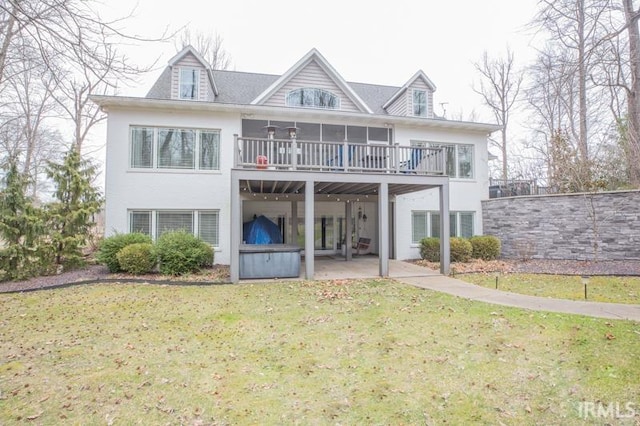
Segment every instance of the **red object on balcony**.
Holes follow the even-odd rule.
[[[256,158],[257,169],[267,169],[268,161],[267,157],[263,155],[258,155]]]

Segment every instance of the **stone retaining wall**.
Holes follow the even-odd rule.
[[[532,258],[586,260],[611,260],[640,259],[640,191],[618,191],[592,194],[572,194],[541,196],[525,196],[493,199],[482,201],[484,234],[497,236],[502,241],[502,256],[506,258]]]

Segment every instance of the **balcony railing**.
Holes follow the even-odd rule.
[[[540,186],[536,179],[527,180],[509,179],[500,179],[490,178],[489,185],[489,198],[497,198],[517,196],[536,195],[545,195],[557,193],[552,187],[544,186]]]
[[[444,151],[440,148],[411,147],[396,145],[375,145],[362,143],[305,141],[293,139],[283,140],[277,139],[246,138],[235,135],[235,168],[246,168],[276,170],[304,170],[326,172],[363,172],[396,173],[426,175],[444,175],[445,163]]]

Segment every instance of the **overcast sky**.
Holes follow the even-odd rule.
[[[157,36],[167,29],[171,31],[186,26],[193,31],[217,32],[223,37],[225,48],[232,57],[232,69],[251,72],[282,74],[312,48],[316,47],[347,81],[401,86],[419,69],[423,70],[437,86],[435,97],[436,112],[442,114],[440,103],[447,102],[448,116],[464,111],[465,119],[474,108],[483,122],[492,118],[481,106],[481,100],[471,89],[472,82],[478,78],[473,67],[486,49],[491,56],[503,53],[508,44],[514,50],[517,62],[523,63],[531,59],[534,52],[530,46],[531,34],[525,27],[535,12],[536,0],[463,0],[459,1],[431,0],[396,0],[383,2],[325,0],[321,2],[282,0],[252,0],[210,1],[182,0],[174,2],[159,2],[155,0],[139,0],[137,6],[129,0],[108,0],[109,14],[120,17],[134,8],[134,17],[126,21],[125,31],[143,36]],[[176,52],[174,43],[147,44],[142,48],[124,47],[139,65],[147,65],[158,59],[158,70],[147,75],[136,88],[122,88],[121,93],[129,95],[144,95],[167,62]]]

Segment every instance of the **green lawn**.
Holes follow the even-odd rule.
[[[575,300],[585,300],[584,285],[580,276],[549,275],[543,274],[513,274],[498,275],[498,288],[501,290],[536,296]],[[636,304],[640,304],[640,277],[616,277],[594,276],[589,278],[587,286],[587,300],[601,302]],[[496,274],[486,273],[478,273],[476,274],[465,274],[456,276],[456,278],[485,287],[495,289],[496,285]]]
[[[185,424],[276,424],[585,424],[579,413],[580,402],[640,403],[640,324],[514,309],[469,301],[384,280],[226,285],[204,287],[147,285],[95,285],[23,294],[0,294],[0,424]],[[616,419],[588,418],[593,424],[616,423]]]

